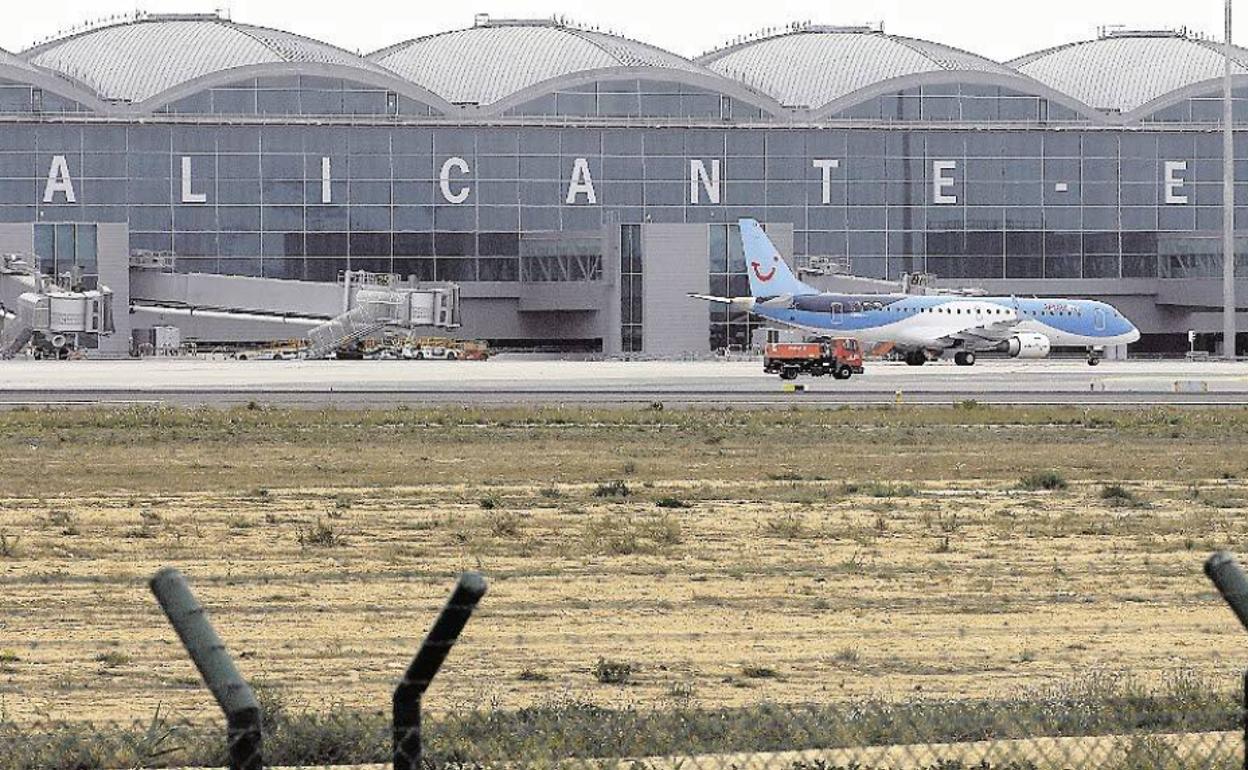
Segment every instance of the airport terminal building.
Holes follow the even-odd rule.
[[[144,292],[127,284],[129,263],[157,264],[169,271],[335,282],[342,271],[362,269],[460,284],[464,335],[511,347],[667,356],[747,345],[753,332],[747,319],[686,297],[686,293],[748,294],[734,221],[743,215],[763,220],[785,256],[837,283],[841,274],[897,281],[906,273],[931,272],[943,287],[980,287],[990,292],[1094,297],[1113,302],[1142,328],[1141,350],[1185,351],[1188,329],[1211,334],[1221,329],[1221,47],[1183,32],[1114,32],[1002,63],[939,44],[868,29],[794,25],[736,42],[692,60],[620,36],[557,21],[477,20],[471,28],[412,39],[364,57],[311,39],[213,16],[151,16],[82,31],[18,53],[0,53],[0,252],[31,252],[50,274],[74,265],[112,287],[121,301],[141,305]],[[1248,126],[1248,49],[1237,49],[1235,118]],[[1237,216],[1248,222],[1248,141],[1237,146]],[[1248,276],[1248,239],[1240,247],[1238,275]],[[1248,308],[1248,279],[1237,293]]]

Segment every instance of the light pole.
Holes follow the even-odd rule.
[[[1223,85],[1223,151],[1224,155],[1223,186],[1223,337],[1224,358],[1234,360],[1236,355],[1235,242],[1235,192],[1233,115],[1232,92],[1232,0],[1225,0],[1225,63]]]

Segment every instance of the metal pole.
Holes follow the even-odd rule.
[[[1234,556],[1225,551],[1218,551],[1208,558],[1204,566],[1204,571],[1226,601],[1242,625],[1248,630],[1248,578]]]
[[[1224,257],[1223,276],[1223,337],[1224,357],[1231,361],[1236,358],[1235,239],[1235,191],[1232,83],[1232,0],[1225,0],[1225,28],[1223,96],[1223,253]]]
[[[1243,676],[1242,685],[1242,695],[1244,700],[1243,704],[1242,729],[1245,747],[1245,753],[1243,765],[1244,770],[1248,770],[1248,670],[1246,670]]]
[[[205,682],[227,718],[227,734],[231,770],[263,770],[262,745],[262,718],[260,708],[253,691],[239,673],[219,636],[208,619],[205,610],[193,595],[185,578],[178,570],[168,567],[159,571],[149,582],[149,586]]]
[[[1248,577],[1233,556],[1225,551],[1219,551],[1210,556],[1205,563],[1204,571],[1227,602],[1242,625],[1248,630]],[[1241,719],[1245,745],[1248,746],[1248,670],[1243,676],[1243,715]],[[1243,767],[1248,770],[1248,754],[1246,752]]]
[[[422,762],[421,700],[430,683],[440,668],[487,589],[486,581],[479,573],[469,572],[461,576],[455,588],[393,695],[393,770],[420,770]]]

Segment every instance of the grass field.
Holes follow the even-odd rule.
[[[1228,699],[1247,656],[1248,641],[1200,573],[1211,549],[1242,546],[1248,529],[1248,411],[993,409],[965,403],[954,407],[826,411],[482,410],[447,409],[357,413],[269,410],[7,412],[0,419],[0,721],[150,719],[157,707],[180,718],[211,718],[216,709],[146,589],[145,578],[166,563],[186,571],[244,672],[289,708],[380,710],[460,570],[479,569],[492,581],[489,593],[430,693],[428,707],[442,713],[567,705],[661,710],[889,701],[1041,700],[1086,686],[1163,691],[1194,681]],[[1218,718],[1199,729],[1229,729]]]

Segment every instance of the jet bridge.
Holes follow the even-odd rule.
[[[3,296],[17,295],[9,307],[0,301],[0,358],[9,358],[30,344],[36,357],[65,358],[86,339],[111,334],[114,330],[112,314],[112,292],[107,287],[87,288],[82,276],[71,273],[58,280],[40,273],[34,259],[15,255],[6,255],[0,262],[0,281],[8,291]]]
[[[342,346],[387,329],[451,331],[459,327],[459,286],[448,283],[422,283],[392,274],[346,271],[333,283],[200,273],[177,273],[173,256],[145,254],[131,258],[124,295],[129,298],[123,331],[163,326],[178,326],[182,338],[206,344],[245,344],[303,339],[308,357],[325,357]],[[68,357],[75,349],[92,349],[115,332],[112,289],[71,273],[53,278],[42,273],[37,259],[29,255],[9,255],[0,260],[0,357],[12,357],[30,345],[36,356]]]
[[[304,338],[308,358],[322,358],[343,346],[387,329],[435,329],[447,331],[459,328],[459,288],[456,284],[415,282],[393,274],[352,271],[343,272],[337,284],[214,274],[177,273],[149,260],[136,260],[131,269],[131,310],[136,328],[165,325],[179,326],[185,338],[221,343]]]

